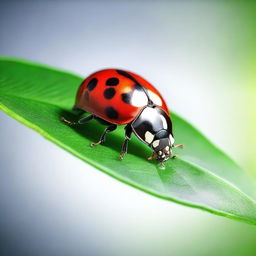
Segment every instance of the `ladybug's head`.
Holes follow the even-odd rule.
[[[153,158],[157,158],[155,159],[159,162],[164,162],[169,159],[172,154],[172,146],[174,142],[173,136],[166,131],[167,130],[161,130],[163,131],[159,131],[155,136],[155,138],[151,145],[154,151]]]
[[[174,141],[172,133],[172,123],[169,115],[164,111],[160,108],[154,106],[152,107],[147,107],[143,109],[140,114],[133,122],[131,126],[135,134],[150,147],[154,150],[153,155],[148,159],[156,159],[160,162],[163,162],[169,159],[171,155],[171,149],[173,145]]]

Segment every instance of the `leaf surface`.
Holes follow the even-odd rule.
[[[177,115],[172,114],[176,143],[185,144],[185,149],[177,151],[179,158],[167,160],[164,168],[155,162],[147,161],[147,157],[151,154],[151,150],[134,136],[129,145],[128,154],[122,162],[118,158],[120,150],[124,137],[124,131],[122,125],[113,133],[108,135],[106,143],[102,146],[91,148],[90,143],[97,140],[105,127],[94,120],[78,127],[71,128],[60,121],[61,116],[75,120],[77,119],[70,111],[73,105],[77,89],[83,79],[78,76],[62,71],[37,64],[13,59],[0,58],[0,97],[1,109],[9,115],[40,133],[45,137],[84,161],[100,170],[125,183],[158,197],[185,205],[205,210],[220,215],[244,221],[249,223],[256,224],[255,184],[237,164],[205,138],[198,130]]]

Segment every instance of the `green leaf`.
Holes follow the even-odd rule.
[[[151,162],[146,159],[152,151],[133,136],[129,146],[128,154],[122,162],[118,158],[124,135],[123,127],[119,127],[117,131],[109,134],[105,145],[91,148],[90,143],[98,139],[104,127],[95,121],[75,128],[71,128],[60,121],[61,115],[75,120],[75,116],[70,111],[74,103],[75,95],[82,78],[72,74],[32,63],[5,58],[0,58],[0,95],[1,109],[14,118],[35,130],[45,137],[76,156],[100,170],[125,183],[158,197],[185,205],[202,209],[220,215],[256,224],[255,184],[247,176],[232,160],[210,142],[192,126],[177,115],[172,114],[176,143],[184,143],[186,147],[178,152],[180,158],[168,160],[163,168],[155,162]]]

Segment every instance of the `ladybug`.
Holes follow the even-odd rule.
[[[153,149],[153,153],[148,159],[150,160],[155,159],[160,162],[164,162],[171,157],[175,157],[172,153],[172,147],[183,147],[179,145],[174,146],[174,138],[172,130],[172,123],[167,106],[163,98],[156,88],[137,74],[127,71],[116,69],[104,69],[92,74],[83,81],[78,90],[74,110],[81,112],[79,113],[89,112],[90,115],[82,118],[77,122],[72,122],[62,117],[63,121],[70,125],[83,124],[95,118],[107,126],[100,138],[98,142],[90,144],[94,146],[104,143],[107,133],[114,131],[118,125],[125,125],[125,138],[121,150],[120,159],[123,159],[127,152],[128,147],[128,143],[133,133],[144,143]]]

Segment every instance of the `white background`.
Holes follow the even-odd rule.
[[[244,78],[241,69],[246,54],[240,51],[242,42],[236,39],[247,35],[245,30],[239,30],[244,24],[235,17],[239,9],[230,9],[228,5],[197,2],[123,2],[79,2],[46,2],[8,2],[0,4],[0,31],[1,43],[0,54],[28,59],[72,71],[85,76],[96,70],[107,67],[118,67],[127,69],[142,75],[157,87],[163,94],[170,108],[194,124],[215,143],[231,155],[242,165],[246,165],[246,155],[240,154],[237,144],[245,145],[248,141],[240,133],[244,122],[237,122],[237,116],[246,121],[239,103],[244,101],[240,85]],[[29,255],[212,255],[239,252],[239,248],[252,248],[256,231],[254,227],[155,198],[117,181],[82,162],[4,114],[0,113],[1,144],[0,217],[2,249],[10,255],[21,253]]]

